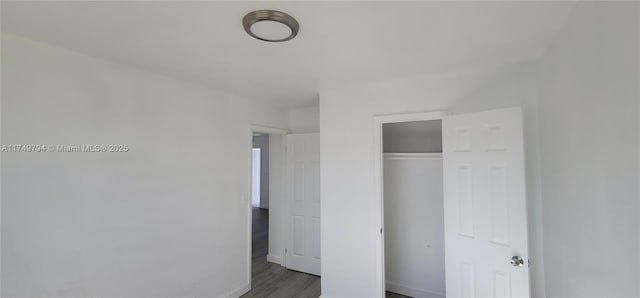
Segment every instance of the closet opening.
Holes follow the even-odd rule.
[[[442,124],[441,118],[433,120],[381,123],[382,145],[382,219],[383,241],[383,284],[386,297],[445,297],[444,208],[443,203]]]

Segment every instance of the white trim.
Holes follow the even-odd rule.
[[[384,153],[383,156],[384,159],[442,159],[442,153]]]
[[[251,198],[252,188],[252,163],[253,141],[253,133],[254,133],[252,125],[249,125],[248,130],[248,136],[247,165],[248,187],[247,192],[244,196],[245,203],[245,207],[247,211],[247,228],[246,235],[247,239],[246,256],[246,270],[245,282],[249,290],[251,289],[252,261],[252,202]]]
[[[236,298],[240,297],[251,290],[251,285],[246,283],[242,285],[234,290],[231,291],[226,294],[225,294],[220,297],[234,298]]]
[[[266,258],[267,262],[275,263],[278,264],[283,265],[282,260],[283,259],[279,256],[268,254]]]
[[[276,134],[285,135],[290,133],[290,130],[286,129],[279,128],[273,127],[254,124],[250,124],[250,126],[253,132],[259,133],[272,134]]]
[[[399,284],[392,282],[386,282],[386,286],[389,291],[392,292],[412,297],[433,298],[444,298],[447,297],[443,294],[436,293],[422,289],[413,288],[408,286]]]
[[[245,207],[247,211],[247,229],[246,233],[247,237],[246,263],[246,277],[245,286],[237,291],[247,287],[247,291],[243,292],[242,295],[251,289],[252,261],[252,202],[251,198],[252,178],[252,166],[251,162],[252,158],[253,140],[253,134],[257,133],[278,134],[285,135],[289,133],[289,130],[285,129],[266,126],[255,124],[248,124],[248,137],[246,166],[247,170],[248,182],[246,192],[243,196]],[[227,297],[232,297],[228,295]],[[239,295],[234,297],[239,297]]]
[[[384,226],[383,191],[383,154],[382,131],[382,125],[385,123],[392,123],[418,121],[435,120],[441,119],[446,115],[445,111],[435,111],[431,112],[423,112],[399,114],[377,115],[373,117],[374,123],[374,161],[374,199],[378,202],[375,204],[376,214],[376,226],[372,229],[378,239],[376,247],[376,281],[377,297],[384,298],[385,294],[384,249],[384,235],[381,230]]]
[[[407,122],[416,121],[437,120],[441,119],[447,114],[443,111],[433,111],[429,112],[406,113],[398,114],[391,114],[375,115],[374,118],[377,122],[381,124],[388,123],[392,123]]]

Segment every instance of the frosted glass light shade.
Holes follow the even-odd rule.
[[[252,25],[250,30],[257,36],[263,39],[272,41],[285,39],[290,36],[292,32],[290,28],[284,24],[276,21],[265,20],[264,21],[257,22]]]

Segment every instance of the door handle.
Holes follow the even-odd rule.
[[[521,257],[517,256],[513,256],[510,262],[512,266],[518,267],[522,267],[524,265],[524,261]]]

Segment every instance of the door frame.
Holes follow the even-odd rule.
[[[247,186],[244,205],[247,211],[247,229],[246,233],[247,237],[247,248],[246,255],[247,269],[246,284],[248,284],[249,290],[252,288],[251,280],[252,280],[252,217],[252,202],[251,198],[252,188],[252,160],[253,138],[253,134],[256,133],[283,135],[282,142],[286,143],[286,138],[283,137],[291,132],[289,130],[285,129],[254,124],[249,124],[247,136],[248,136],[247,161]],[[281,164],[284,173],[286,169],[286,164],[285,147],[283,144],[281,151],[277,153],[282,155]],[[284,175],[281,184],[281,190],[285,190],[285,179]],[[283,263],[286,263],[286,256],[283,255]],[[283,204],[281,212],[284,212],[285,205]],[[284,217],[279,220],[284,221]]]
[[[375,115],[374,120],[374,186],[373,190],[375,203],[374,206],[376,214],[376,226],[375,231],[377,240],[376,251],[376,283],[377,297],[384,298],[386,285],[384,262],[384,234],[383,230],[384,224],[384,206],[383,169],[383,124],[388,123],[394,123],[435,120],[440,120],[447,115],[446,111],[431,111],[429,112],[419,112],[395,114]]]

